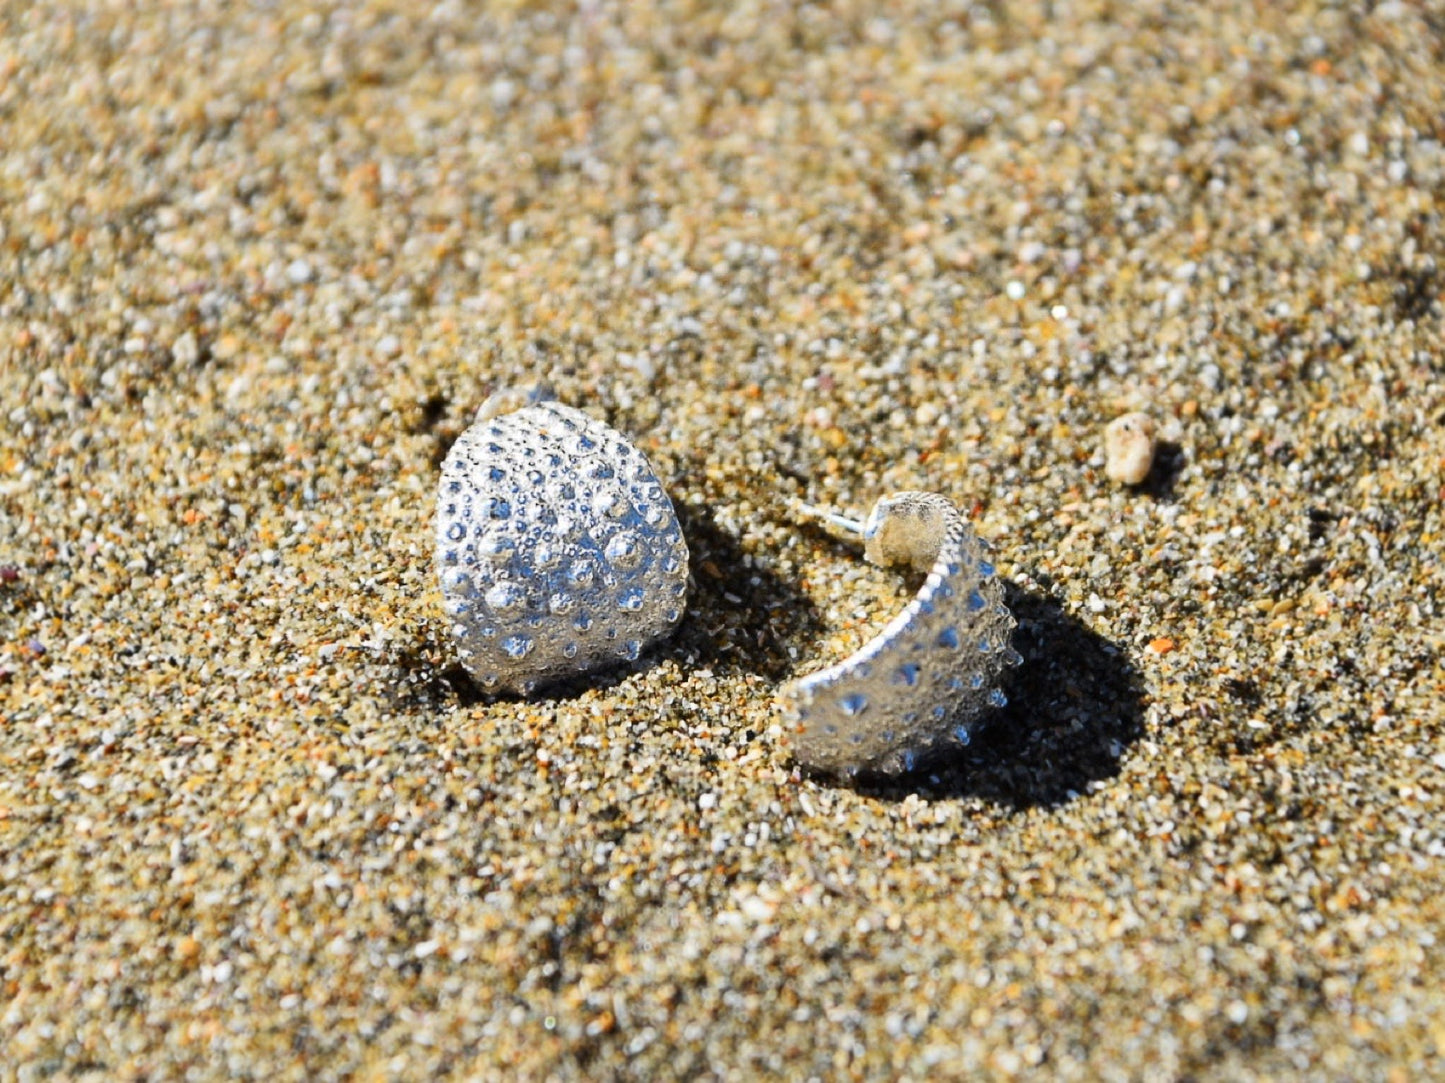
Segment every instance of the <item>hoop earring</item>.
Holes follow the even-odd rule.
[[[912,770],[922,754],[946,744],[967,745],[985,708],[1005,706],[1008,697],[995,685],[1001,670],[1022,660],[1009,643],[1016,622],[1004,603],[1002,585],[984,554],[984,547],[953,503],[938,493],[905,490],[879,500],[864,523],[803,504],[802,510],[839,530],[862,538],[866,560],[882,566],[903,565],[928,574],[916,598],[872,640],[845,660],[785,685],[780,695],[799,763],[817,770],[853,775],[864,769],[892,774]]]

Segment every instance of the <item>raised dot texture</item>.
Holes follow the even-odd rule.
[[[620,532],[612,537],[605,546],[604,554],[608,562],[614,567],[626,570],[634,569],[641,563],[645,555],[645,549],[636,535],[630,532]]]
[[[484,594],[484,601],[494,614],[501,616],[513,614],[525,604],[526,592],[518,583],[507,581],[500,581],[491,585]]]
[[[505,558],[515,551],[516,543],[512,538],[499,531],[485,535],[478,546],[479,555],[492,559]]]
[[[639,656],[648,643],[670,631],[681,617],[687,580],[687,550],[671,504],[646,457],[620,434],[578,410],[553,402],[543,402],[479,421],[459,437],[443,463],[436,520],[437,557],[444,603],[451,618],[460,662],[482,686],[526,694],[559,678]]]
[[[459,599],[469,598],[474,592],[472,581],[467,572],[459,568],[448,567],[443,570],[442,577],[443,586],[446,593]]]
[[[905,564],[928,573],[919,595],[873,639],[849,658],[784,686],[780,696],[791,730],[795,758],[809,767],[852,778],[861,770],[895,773],[911,770],[921,754],[944,744],[967,745],[984,711],[1008,702],[995,685],[1001,670],[1019,657],[1008,645],[1015,622],[1002,600],[1004,587],[983,555],[983,546],[952,502],[935,493],[901,492],[879,501],[864,527],[865,553],[874,564]]]

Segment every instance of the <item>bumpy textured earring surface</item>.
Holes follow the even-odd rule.
[[[905,491],[879,500],[865,524],[824,513],[831,525],[862,536],[867,560],[878,565],[904,565],[929,572],[919,594],[881,633],[846,660],[786,685],[781,694],[798,761],[814,769],[850,775],[866,769],[889,773],[911,770],[921,754],[948,742],[967,743],[984,708],[1008,702],[995,683],[1002,669],[1021,660],[1009,643],[1016,622],[1002,601],[1002,586],[984,555],[983,545],[950,500],[935,493]]]
[[[686,602],[688,552],[671,502],[645,456],[619,432],[576,409],[549,400],[496,416],[488,405],[455,443],[443,463],[436,520],[437,558],[443,597],[461,664],[483,688],[527,694],[546,683],[623,660],[634,660],[648,643],[670,631],[680,619]]]

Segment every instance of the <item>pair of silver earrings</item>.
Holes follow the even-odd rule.
[[[443,462],[436,521],[437,558],[443,598],[461,664],[484,689],[528,694],[550,682],[639,656],[649,643],[669,633],[683,617],[689,552],[671,502],[643,453],[616,430],[572,407],[506,392],[487,401],[474,424],[460,436]],[[783,686],[779,697],[796,759],[817,770],[848,774],[865,769],[893,773],[911,769],[918,756],[939,745],[966,743],[984,709],[1007,702],[996,683],[1003,668],[1019,661],[1009,642],[1014,623],[983,547],[953,503],[937,493],[908,491],[880,499],[864,523],[803,505],[802,510],[863,541],[865,558],[882,566],[901,565],[928,573],[919,594],[873,639],[847,659]]]

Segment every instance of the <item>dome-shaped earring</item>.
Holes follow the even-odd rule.
[[[442,466],[436,520],[437,560],[444,602],[461,664],[483,688],[529,694],[543,684],[620,661],[635,659],[650,642],[668,633],[682,617],[687,586],[688,552],[672,505],[646,457],[618,431],[579,411],[551,400],[515,408],[516,394],[495,395],[451,448]]]
[[[1009,642],[1016,622],[1002,601],[1003,589],[984,553],[984,547],[951,501],[939,494],[906,490],[881,499],[863,523],[804,505],[803,510],[848,533],[862,537],[866,559],[881,566],[904,565],[929,574],[915,599],[872,640],[844,661],[787,684],[780,693],[799,763],[819,770],[848,774],[866,770],[894,773],[913,769],[919,755],[946,743],[967,744],[984,709],[1008,702],[995,682],[1004,667],[1022,661]]]

